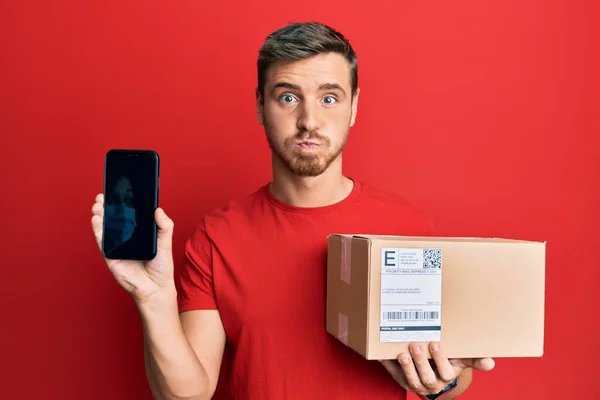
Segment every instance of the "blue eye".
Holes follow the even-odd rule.
[[[283,95],[281,98],[282,101],[286,103],[288,103],[294,101],[294,97],[291,95]]]
[[[328,96],[326,97],[325,98],[325,103],[328,104],[332,104],[337,100],[332,96]],[[328,98],[329,100],[329,101],[327,100]]]

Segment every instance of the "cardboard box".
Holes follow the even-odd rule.
[[[396,359],[400,353],[406,351],[410,342],[425,343],[439,340],[448,358],[492,357],[539,357],[543,355],[544,333],[545,243],[495,238],[468,238],[410,237],[332,234],[328,239],[326,331],[367,359]]]

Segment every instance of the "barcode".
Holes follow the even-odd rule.
[[[429,312],[383,312],[383,318],[387,320],[430,320],[439,318],[439,311],[431,311]]]

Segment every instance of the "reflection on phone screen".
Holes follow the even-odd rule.
[[[158,163],[157,156],[151,152],[146,153],[108,152],[106,163],[103,249],[108,258],[133,259],[151,259],[155,250],[156,228],[154,217],[154,212],[157,205]]]
[[[137,225],[136,220],[136,211],[133,200],[134,196],[133,188],[130,179],[126,176],[120,176],[113,181],[108,186],[110,190],[107,194],[107,199],[105,209],[105,234],[106,248],[108,252],[112,252],[115,248],[119,247],[129,240],[134,233]]]

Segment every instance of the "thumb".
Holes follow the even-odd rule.
[[[162,208],[158,207],[155,212],[155,220],[157,224],[158,230],[158,240],[161,246],[167,246],[170,248],[172,240],[174,226],[174,222],[169,218]]]
[[[473,358],[475,359],[470,359],[469,362],[465,363],[467,366],[472,368],[476,370],[484,371],[488,371],[492,370],[495,366],[495,361],[491,358]]]

